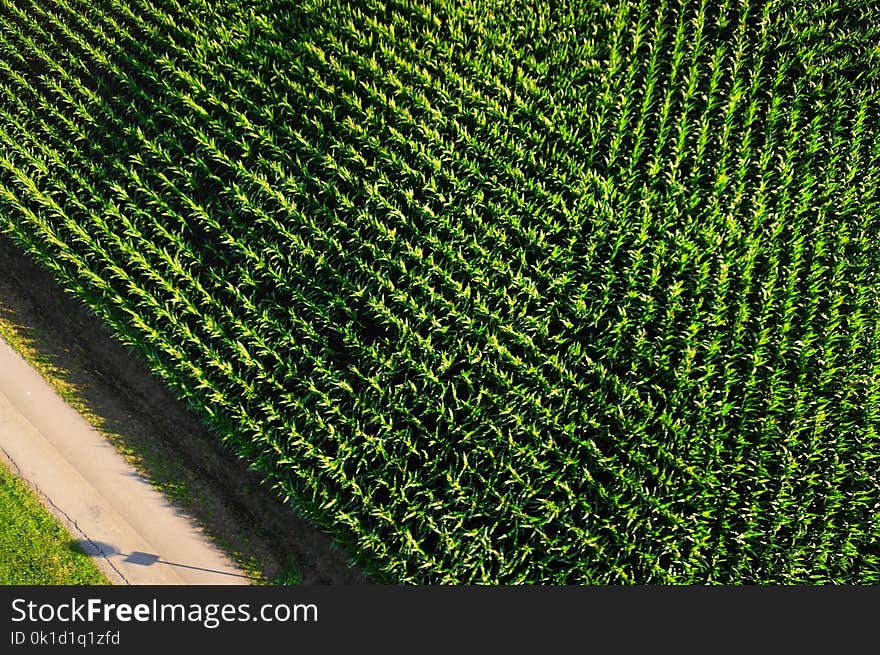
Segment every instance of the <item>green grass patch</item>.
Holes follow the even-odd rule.
[[[85,585],[108,584],[107,580],[90,559],[77,545],[65,528],[40,503],[28,487],[11,473],[5,465],[0,464],[0,585]]]

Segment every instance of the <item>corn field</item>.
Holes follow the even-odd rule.
[[[0,0],[0,227],[82,300],[291,505],[322,528],[377,581],[400,583],[880,583],[880,5],[876,1],[702,0],[236,0]]]

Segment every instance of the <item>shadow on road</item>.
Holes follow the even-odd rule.
[[[70,550],[79,553],[84,551],[87,555],[106,557],[123,557],[122,562],[142,566],[152,566],[157,564],[208,572],[227,576],[247,579],[249,576],[187,564],[172,562],[161,559],[160,555],[136,551],[129,553],[122,552],[114,546],[105,542],[86,540],[72,540],[69,545]]]

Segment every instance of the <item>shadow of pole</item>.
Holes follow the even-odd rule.
[[[201,571],[234,577],[248,579],[247,575],[168,561],[161,559],[160,555],[138,551],[133,551],[127,554],[122,552],[113,545],[103,542],[87,540],[74,540],[69,544],[70,549],[79,553],[85,552],[87,555],[108,557],[115,556],[125,557],[122,562],[142,566],[152,566],[156,564],[160,564],[193,570]]]

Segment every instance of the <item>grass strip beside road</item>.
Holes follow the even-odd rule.
[[[107,584],[107,580],[90,559],[76,544],[63,526],[46,508],[41,505],[31,490],[4,465],[0,464],[0,585],[84,585]]]

